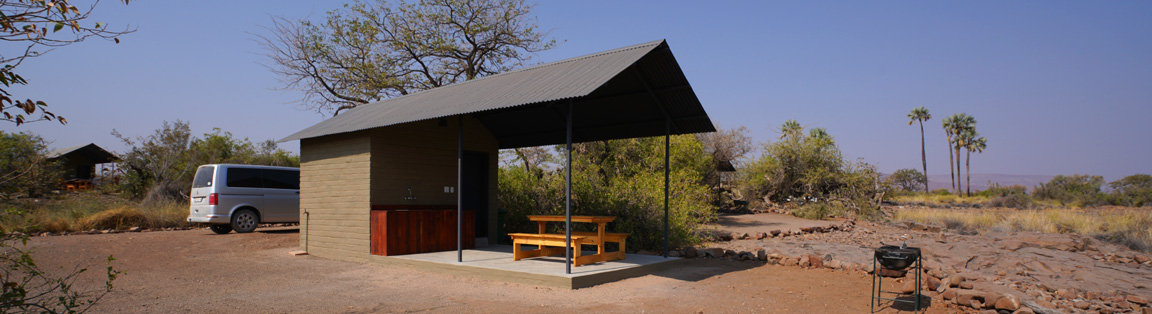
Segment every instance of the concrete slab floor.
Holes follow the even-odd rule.
[[[576,289],[648,274],[654,271],[677,264],[682,259],[670,257],[632,254],[627,254],[624,260],[604,262],[572,267],[572,274],[565,274],[564,256],[539,257],[513,261],[512,256],[512,245],[496,245],[463,251],[463,262],[457,262],[457,251],[450,251],[394,256],[373,256],[371,261],[383,264],[404,265],[426,270],[503,281]],[[582,254],[595,254],[590,251],[582,251]]]

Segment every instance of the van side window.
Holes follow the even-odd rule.
[[[261,169],[240,168],[227,168],[227,186],[232,187],[262,188]]]
[[[281,189],[299,189],[299,171],[281,170],[263,170],[264,186],[266,188]]]

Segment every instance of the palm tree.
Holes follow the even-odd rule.
[[[907,115],[910,120],[908,125],[912,125],[915,122],[919,122],[922,140],[922,164],[925,177],[924,185],[926,194],[929,192],[928,187],[926,163],[925,141],[924,136],[923,121],[930,120],[931,116],[929,112],[925,107],[921,106],[922,107],[915,108]]]
[[[968,185],[968,196],[971,196],[970,185],[970,154],[974,151],[978,153],[982,153],[986,147],[986,138],[980,136],[972,129],[969,139],[966,144],[967,155],[965,163],[965,167],[967,168],[968,179],[967,187]]]
[[[956,191],[956,179],[955,168],[951,166],[953,162],[953,156],[952,146],[953,140],[952,141],[953,131],[956,127],[955,119],[957,115],[953,114],[953,115],[947,117],[942,120],[942,126],[946,134],[948,146],[949,158],[949,165],[951,177],[952,183],[951,181],[953,191]]]
[[[973,117],[963,113],[953,114],[953,120],[954,126],[952,131],[955,138],[953,143],[954,152],[956,157],[955,161],[956,171],[957,175],[961,174],[961,150],[965,145],[964,141],[962,138],[965,134],[965,133],[970,131],[974,132],[976,121]],[[964,188],[961,180],[957,177],[957,189],[956,194],[959,194]]]

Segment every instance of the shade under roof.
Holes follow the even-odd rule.
[[[573,142],[580,142],[664,135],[666,131],[666,120],[671,122],[671,134],[684,134],[716,131],[664,40],[641,44],[545,64],[472,80],[359,106],[281,139],[280,142],[358,131],[410,122],[462,115],[469,115],[479,120],[498,139],[500,148],[512,148],[565,143],[566,119],[570,105],[573,113]]]

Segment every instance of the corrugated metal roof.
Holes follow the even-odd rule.
[[[651,128],[608,133],[596,123],[613,122],[625,126],[631,123],[650,124],[659,117],[659,132],[648,136],[664,134],[664,118],[673,119],[676,126],[675,134],[715,131],[663,39],[636,45],[540,65],[441,87],[373,103],[362,105],[281,139],[281,142],[363,130],[410,122],[467,114],[480,119],[497,137],[502,148],[556,144],[555,131],[565,128],[561,120],[545,119],[535,128],[525,125],[525,118],[543,115],[554,117],[557,112],[567,112],[567,104],[573,104],[576,118],[582,121],[575,126],[578,141],[596,140],[651,133]],[[654,118],[654,112],[663,116]]]
[[[114,161],[118,158],[115,155],[92,143],[89,144],[81,145],[53,150],[46,155],[49,160],[59,158],[71,154],[79,154],[97,163],[106,163]]]

